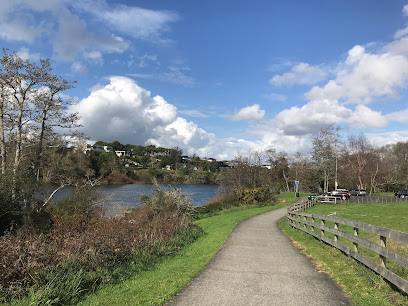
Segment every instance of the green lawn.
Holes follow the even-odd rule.
[[[408,202],[396,202],[394,203],[374,203],[342,204],[338,205],[332,204],[324,204],[322,203],[308,209],[307,212],[321,214],[327,214],[325,215],[336,213],[335,216],[368,223],[401,231],[408,232]]]
[[[255,215],[289,205],[297,200],[294,193],[282,193],[278,198],[284,198],[287,202],[277,204],[273,206],[252,206],[238,207],[224,211],[217,215],[196,221],[205,231],[205,235],[201,237],[195,242],[182,250],[176,256],[166,259],[150,270],[136,275],[130,279],[119,284],[99,290],[96,294],[90,296],[81,303],[81,305],[153,305],[162,304],[168,301],[188,283],[211,259],[220,247],[236,224],[241,221]]]
[[[390,196],[394,197],[395,195],[395,193],[393,192],[379,192],[371,194],[374,196]],[[368,192],[367,193],[368,195]]]
[[[286,235],[296,242],[294,243],[317,262],[318,267],[327,272],[340,284],[351,297],[354,305],[408,305],[408,299],[395,291],[388,285],[376,274],[345,255],[339,251],[298,230],[294,230],[288,226],[285,220],[281,220],[280,225]],[[408,232],[408,207],[407,203],[390,203],[386,204],[378,203],[343,204],[341,205],[329,204],[319,204],[307,210],[307,212],[319,214],[334,214],[338,217],[350,219],[398,230]],[[408,270],[402,268],[388,260],[388,268],[404,278],[408,278]],[[395,242],[389,241],[388,246],[401,254],[408,256],[408,250],[405,246]],[[378,262],[378,255],[364,248],[360,247],[358,251]],[[378,243],[378,237],[364,231],[360,231],[359,235],[363,238]],[[345,239],[339,237],[339,242],[350,247],[353,245]],[[339,229],[351,233],[352,228],[340,225]],[[326,236],[333,238],[332,234],[326,232]],[[331,222],[326,222],[326,226],[333,226]],[[317,228],[315,232],[320,232]]]

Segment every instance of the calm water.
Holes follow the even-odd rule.
[[[139,200],[142,195],[150,194],[156,190],[155,186],[151,184],[128,184],[124,185],[106,185],[94,187],[103,195],[107,197],[105,207],[108,211],[108,213],[114,211],[134,207],[140,205],[140,201]],[[215,196],[219,188],[217,185],[188,185],[185,184],[181,185],[171,185],[171,186],[179,189],[190,197],[195,204],[195,205],[200,206],[206,204],[209,199]],[[55,201],[65,197],[72,189],[70,186],[57,192],[53,199]],[[170,188],[169,185],[161,185],[165,189]]]

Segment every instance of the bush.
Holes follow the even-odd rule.
[[[265,202],[271,200],[273,200],[274,196],[274,194],[272,190],[269,186],[264,185],[260,187],[248,188],[246,188],[242,190],[238,190],[236,193],[237,200],[243,202],[247,204],[253,204]]]
[[[203,231],[193,223],[194,206],[190,199],[174,188],[168,191],[158,190],[154,195],[142,197],[144,205],[134,208],[121,219],[101,219],[101,210],[97,204],[98,198],[90,189],[77,189],[66,199],[58,203],[49,210],[55,221],[51,230],[45,233],[29,226],[22,227],[15,232],[8,232],[0,238],[1,251],[0,258],[0,301],[9,302],[12,297],[28,296],[25,300],[29,305],[54,304],[75,304],[87,292],[92,292],[101,284],[114,283],[133,273],[148,269],[162,257],[173,254],[185,245],[195,240]]]
[[[216,197],[210,199],[206,205],[196,208],[197,213],[195,217],[197,219],[207,217],[215,214],[223,210],[245,205],[266,204],[266,202],[272,202],[272,206],[274,201],[275,201],[274,194],[271,189],[267,186],[264,186],[256,188],[248,188],[241,190],[236,191],[233,193],[229,190],[222,189]]]

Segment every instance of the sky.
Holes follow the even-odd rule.
[[[333,124],[340,127],[343,136],[363,134],[377,146],[408,140],[408,1],[390,0],[349,0],[335,1],[319,0],[257,1],[229,0],[222,1],[154,0],[127,1],[89,0],[0,0],[0,40],[2,47],[18,52],[22,58],[36,61],[40,58],[50,58],[55,73],[71,81],[77,81],[75,88],[64,93],[78,102],[69,110],[79,113],[83,132],[92,140],[117,141],[138,145],[151,145],[183,149],[184,154],[225,160],[254,151],[273,149],[291,154],[310,152],[313,140],[320,130]]]

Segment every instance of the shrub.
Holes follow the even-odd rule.
[[[11,297],[21,297],[31,292],[25,300],[31,305],[52,304],[75,304],[85,292],[92,292],[101,284],[116,282],[130,273],[148,269],[162,257],[173,254],[183,246],[195,240],[203,231],[193,223],[194,206],[190,199],[174,188],[168,191],[158,190],[154,195],[142,197],[144,205],[134,208],[121,219],[103,219],[100,214],[101,210],[97,204],[98,198],[90,189],[80,189],[75,191],[66,199],[58,203],[49,210],[55,221],[51,230],[45,233],[29,226],[23,227],[14,232],[8,232],[0,238],[0,301],[9,302]]]
[[[55,223],[55,229],[58,231],[62,231],[66,230],[71,231],[80,230],[99,221],[102,217],[104,213],[102,207],[100,204],[102,200],[96,192],[91,186],[82,186],[74,189],[67,197],[60,200],[54,205],[48,207],[48,210],[52,216]]]
[[[237,200],[241,201],[247,204],[253,204],[265,202],[273,199],[274,195],[273,191],[272,190],[269,186],[264,185],[260,187],[247,188],[240,190],[239,189],[236,193]]]

